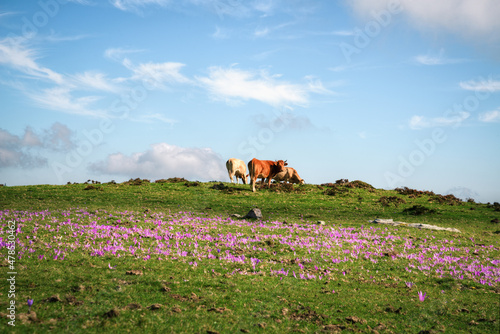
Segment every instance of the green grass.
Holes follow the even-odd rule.
[[[259,333],[371,332],[390,333],[410,332],[499,333],[499,264],[491,261],[500,259],[499,224],[490,222],[500,216],[492,205],[469,202],[448,202],[434,194],[402,195],[398,192],[359,187],[306,185],[265,189],[252,193],[250,186],[212,183],[142,183],[138,185],[124,184],[0,187],[1,231],[6,232],[8,221],[15,220],[18,228],[16,248],[16,299],[17,307],[15,332],[101,332],[234,333],[240,332]],[[462,233],[381,226],[368,222],[376,218],[391,218],[396,221],[415,222],[458,228]],[[2,328],[7,328],[8,285],[2,277],[0,301]],[[261,208],[264,218],[262,222],[228,218],[233,214],[245,215],[252,208]],[[464,269],[461,265],[490,267],[493,274],[487,278]],[[2,273],[8,269],[7,250],[1,247]],[[27,316],[27,297],[35,299],[32,309],[36,316]],[[428,298],[419,302],[418,291],[426,292]],[[425,208],[422,214],[414,216],[416,205]],[[113,252],[107,248],[119,244],[124,248]],[[432,261],[446,259],[451,263],[442,264]],[[156,253],[156,247],[170,253]],[[253,259],[259,259],[254,268]]]

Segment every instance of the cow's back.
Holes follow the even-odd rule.
[[[260,160],[253,158],[248,164],[249,171],[250,177],[261,178],[267,178],[269,175],[271,171],[271,167],[274,163],[274,161],[268,160]]]
[[[234,158],[230,158],[226,163],[226,168],[231,171],[234,172],[239,171],[243,173],[246,173],[246,168],[245,164],[242,160]]]

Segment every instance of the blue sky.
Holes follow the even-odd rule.
[[[337,1],[149,0],[45,0],[28,2],[8,1],[0,3],[0,182],[9,185],[42,184],[64,184],[69,182],[124,180],[137,177],[153,179],[180,177],[199,181],[228,180],[224,162],[230,158],[286,159],[308,183],[318,184],[343,178],[364,180],[378,188],[390,189],[403,186],[487,202],[500,201],[500,3],[495,0],[448,0],[436,1],[382,0]]]

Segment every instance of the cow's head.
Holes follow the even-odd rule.
[[[287,165],[286,161],[280,160],[276,160],[278,161],[274,161],[274,163],[270,166],[271,168],[271,177],[275,177],[273,176],[281,172],[286,168],[283,168]]]

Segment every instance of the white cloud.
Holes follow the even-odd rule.
[[[105,161],[96,163],[91,166],[93,170],[107,174],[124,175],[128,177],[166,178],[171,177],[183,177],[188,179],[207,180],[222,180],[226,175],[224,161],[221,156],[209,148],[186,148],[164,143],[152,144],[150,149],[144,152],[134,153],[129,156],[119,153],[109,155]]]
[[[60,74],[40,65],[36,61],[36,50],[25,46],[22,38],[5,38],[0,41],[0,62],[24,73],[39,79],[45,79],[60,84],[64,83],[64,77]]]
[[[440,30],[452,32],[469,38],[474,37],[492,38],[498,40],[499,36],[498,32],[500,28],[500,2],[497,0],[421,0],[417,1],[411,0],[400,0],[396,2],[385,0],[346,0],[348,4],[354,8],[355,12],[363,16],[370,17],[375,13],[379,13],[383,10],[390,8],[390,4],[396,4],[411,22],[418,27],[423,29]]]
[[[133,121],[147,123],[153,123],[162,122],[168,124],[172,126],[174,124],[179,122],[175,120],[167,117],[159,113],[152,113],[154,114],[149,114],[141,115],[136,118],[132,118],[131,120]]]
[[[175,62],[167,62],[163,63],[149,63],[141,64],[137,67],[133,68],[134,74],[134,78],[140,80],[151,80],[160,84],[165,82],[170,83],[188,83],[190,80],[179,72],[186,65],[181,63]]]
[[[150,5],[164,6],[171,2],[169,1],[171,0],[111,0],[112,5],[119,9],[124,11],[128,11],[139,12],[139,7],[144,7]]]
[[[226,29],[221,28],[217,26],[215,32],[210,36],[213,38],[219,40],[221,40],[229,38],[230,34],[228,30]]]
[[[107,58],[116,61],[121,62],[125,59],[125,55],[133,53],[139,53],[145,51],[140,49],[135,49],[115,48],[109,48],[105,50],[104,55]]]
[[[424,55],[419,55],[415,56],[413,60],[417,63],[423,65],[429,65],[431,66],[436,65],[440,65],[453,64],[460,63],[466,60],[460,59],[447,58],[443,49],[441,49],[439,53],[434,55],[430,54]]]
[[[74,79],[75,83],[78,87],[85,88],[102,91],[112,92],[116,93],[120,91],[120,88],[115,85],[111,80],[107,78],[106,74],[98,72],[90,71],[85,71],[87,72],[77,74],[71,77]]]
[[[426,128],[437,127],[445,127],[458,126],[464,121],[470,117],[470,113],[466,112],[456,112],[456,114],[452,116],[448,117],[427,118],[423,116],[416,115],[411,118],[409,122],[410,128],[414,130],[418,130]]]
[[[472,80],[464,82],[460,82],[460,86],[462,89],[474,91],[489,92],[493,92],[500,91],[500,81],[495,81],[490,78],[486,80],[485,79],[477,81],[476,80]]]
[[[259,28],[254,31],[254,36],[257,37],[264,37],[268,35],[270,31],[269,28],[265,27],[267,28]]]
[[[225,100],[228,102],[242,100],[256,100],[273,106],[296,105],[306,105],[308,102],[308,87],[303,85],[293,84],[283,81],[277,80],[275,76],[270,76],[267,72],[263,71],[254,72],[233,68],[211,67],[209,70],[209,76],[196,78],[201,84],[214,98]]]
[[[479,116],[479,120],[483,122],[490,123],[500,122],[500,109],[482,113]]]

